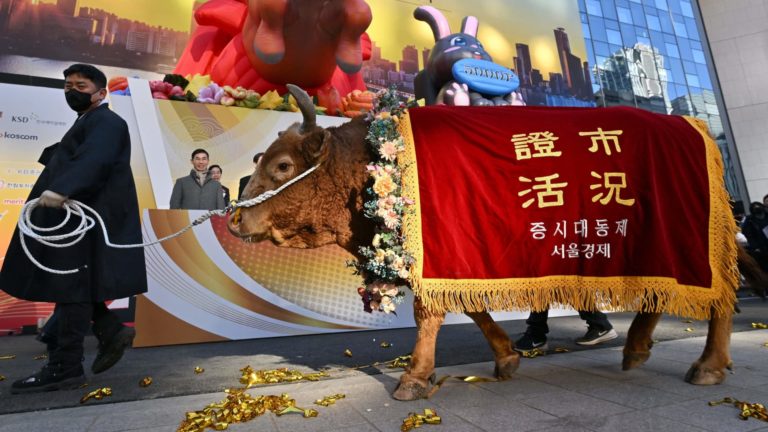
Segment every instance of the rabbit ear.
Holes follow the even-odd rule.
[[[473,16],[468,16],[463,19],[461,28],[461,32],[467,34],[471,36],[476,37],[478,32],[479,22],[477,18]]]
[[[432,29],[435,41],[437,41],[451,34],[450,27],[447,20],[439,10],[431,6],[420,6],[414,10],[414,18],[428,23]]]

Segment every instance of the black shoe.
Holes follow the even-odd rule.
[[[98,352],[91,367],[93,373],[98,374],[107,370],[116,364],[122,357],[126,348],[130,347],[135,337],[135,331],[132,327],[122,326],[123,327],[108,340],[100,341]]]
[[[546,337],[536,337],[529,333],[525,333],[522,337],[515,342],[514,350],[522,353],[526,353],[537,349],[545,352],[548,348],[547,341]]]
[[[13,394],[32,393],[69,389],[76,389],[86,383],[86,379],[81,363],[75,366],[63,367],[56,365],[46,364],[40,371],[28,377],[16,381],[12,384],[10,392]]]
[[[583,337],[577,338],[575,342],[580,345],[584,345],[589,346],[594,345],[617,338],[619,336],[614,329],[605,330],[601,330],[596,328],[589,328],[585,335]]]

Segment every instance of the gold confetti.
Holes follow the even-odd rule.
[[[254,370],[249,366],[240,370],[241,374],[240,382],[249,388],[255,385],[266,384],[273,384],[287,382],[294,382],[303,380],[308,381],[318,381],[322,378],[329,377],[328,373],[322,371],[314,373],[305,374],[296,370],[291,370],[284,368],[269,370]]]
[[[686,332],[693,332],[694,330],[693,328],[689,327],[684,330]]]
[[[757,322],[758,323],[753,323],[751,324],[752,328],[759,329],[768,329],[768,324]]]
[[[684,320],[680,322],[684,323],[693,323],[693,321],[691,320]]]
[[[6,378],[5,376],[1,375],[0,376],[0,381],[4,381]]]
[[[567,353],[571,351],[567,348],[563,347],[558,347],[554,349],[555,354],[556,353]]]
[[[314,403],[321,406],[327,407],[331,405],[334,405],[338,400],[346,398],[344,394],[335,394],[333,395],[327,396],[321,399],[316,400]]]
[[[768,342],[767,342],[762,345],[767,348],[768,348]]]
[[[201,366],[196,366],[194,369],[194,373],[197,374],[202,374],[204,372],[204,368],[200,367]]]
[[[489,382],[498,382],[498,379],[494,378],[490,378],[474,376],[452,376],[448,375],[441,378],[435,383],[428,393],[427,398],[431,398],[440,388],[448,379],[456,379],[461,381],[470,383]]]
[[[230,424],[239,423],[244,423],[264,414],[268,411],[272,412],[279,416],[294,413],[300,414],[306,418],[315,417],[319,414],[316,410],[296,407],[296,402],[286,394],[278,396],[273,395],[253,397],[243,389],[226,389],[227,397],[218,403],[212,403],[203,409],[198,411],[186,412],[186,418],[181,423],[176,432],[202,432],[207,428],[218,430],[226,430]]]
[[[149,387],[153,382],[153,381],[152,377],[148,376],[144,378],[139,382],[139,386],[143,388]]]
[[[719,401],[714,401],[708,402],[709,406],[715,406],[723,404],[731,404],[742,411],[738,416],[743,420],[747,421],[750,417],[767,422],[768,422],[768,413],[764,405],[759,403],[751,403],[737,400],[731,397],[727,397]]]
[[[0,360],[11,360],[16,358],[16,355],[2,355],[1,357],[0,355]]]
[[[48,358],[47,354],[42,354],[33,357],[34,360],[43,360]]]
[[[523,358],[535,358],[537,357],[546,355],[546,351],[542,350],[538,348],[533,348],[533,349],[522,353]]]
[[[407,432],[415,428],[418,428],[425,424],[436,425],[441,424],[441,419],[433,409],[424,409],[424,414],[413,413],[409,413],[408,417],[403,420],[403,424],[401,426],[401,432]]]
[[[391,343],[384,341],[385,342],[381,342],[380,347],[383,348],[390,348],[392,346]]]
[[[108,396],[112,396],[112,389],[109,387],[104,387],[95,390],[87,394],[81,398],[80,403],[83,404],[90,399],[100,400]]]
[[[344,352],[344,355],[347,357],[352,357],[352,353],[350,349],[346,349]]]
[[[398,368],[407,368],[410,364],[411,358],[412,360],[412,355],[408,354],[410,355],[399,356],[389,362],[388,367],[393,369]]]

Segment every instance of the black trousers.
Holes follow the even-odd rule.
[[[545,338],[549,331],[547,323],[548,317],[548,309],[541,312],[531,312],[525,323],[528,325],[527,332],[538,339]],[[589,327],[590,328],[598,328],[600,331],[609,330],[613,328],[608,320],[607,315],[599,311],[590,312],[584,311],[578,311],[581,319],[586,321]]]
[[[106,307],[105,302],[97,303],[57,303],[49,323],[53,321],[51,327],[55,326],[55,333],[50,329],[52,333],[56,335],[55,341],[49,344],[49,363],[58,364],[66,368],[81,364],[84,352],[84,339],[93,320],[93,332],[100,341],[109,340],[122,326],[118,317]]]

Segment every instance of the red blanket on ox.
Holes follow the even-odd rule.
[[[695,318],[707,318],[711,311],[731,306],[736,278],[735,228],[724,184],[721,155],[702,122],[686,117],[660,115],[629,108],[435,107],[413,108],[400,124],[407,152],[401,159],[404,195],[417,201],[404,221],[407,248],[417,259],[411,276],[414,290],[428,308],[452,311],[545,309],[551,304],[565,304],[581,309],[639,310],[670,313]]]

